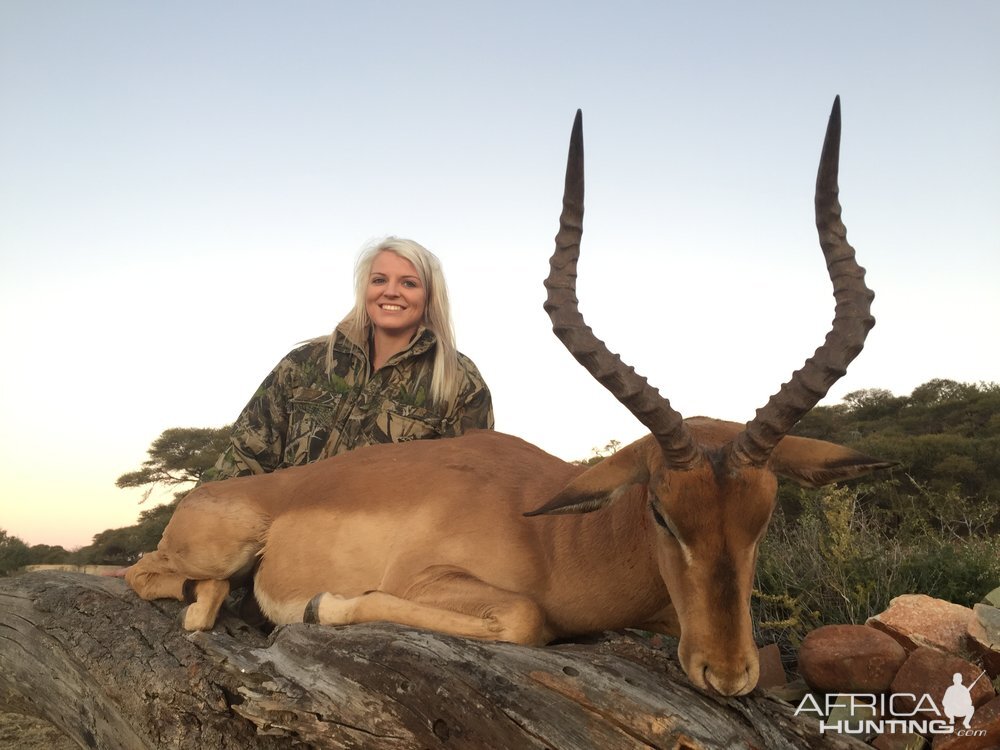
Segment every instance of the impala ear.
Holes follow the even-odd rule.
[[[528,516],[589,513],[612,503],[634,484],[648,482],[649,470],[641,452],[632,444],[596,464],[577,477],[556,495],[540,507],[523,515]]]
[[[846,447],[820,440],[791,436],[787,436],[776,446],[768,463],[775,473],[790,479],[803,486],[813,488],[862,476],[877,470],[896,466],[899,462],[873,458]]]

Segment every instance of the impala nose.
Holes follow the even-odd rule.
[[[758,676],[758,669],[756,664],[745,662],[742,669],[719,671],[714,671],[710,664],[706,664],[702,673],[703,681],[710,689],[723,696],[739,696],[744,695],[752,691],[756,685]]]

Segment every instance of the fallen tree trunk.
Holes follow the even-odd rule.
[[[820,735],[815,721],[794,717],[791,707],[758,694],[738,699],[712,698],[691,687],[672,654],[627,635],[609,634],[592,642],[533,648],[455,638],[384,623],[334,628],[310,625],[285,626],[267,637],[225,612],[213,632],[189,634],[179,628],[179,602],[142,602],[121,580],[66,573],[34,573],[0,580],[0,710],[43,717],[83,747],[112,748],[539,748],[767,748],[865,748],[853,739]]]

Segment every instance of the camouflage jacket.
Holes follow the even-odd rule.
[[[436,336],[422,327],[409,347],[389,360],[385,366],[372,373],[366,348],[352,341],[338,328],[336,333],[332,371],[326,370],[327,339],[307,342],[286,355],[266,378],[235,421],[230,444],[206,479],[217,479],[270,472],[283,467],[305,464],[368,444],[454,436],[474,428],[493,428],[491,394],[472,360],[459,353],[459,388],[457,398],[448,404],[431,404],[428,398]]]

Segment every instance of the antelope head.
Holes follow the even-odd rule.
[[[576,359],[652,433],[580,476],[533,514],[591,512],[633,492],[635,484],[644,485],[644,503],[658,566],[680,629],[679,659],[694,685],[726,695],[743,695],[755,687],[758,675],[757,650],[752,637],[749,605],[758,548],[774,508],[778,473],[814,487],[892,465],[825,442],[785,436],[845,372],[849,363],[857,356],[874,321],[869,308],[873,298],[841,222],[838,189],[840,111],[838,98],[833,105],[821,156],[815,196],[816,223],[836,301],[835,318],[823,344],[745,426],[702,419],[684,420],[671,404],[595,336],[579,312],[575,286],[582,227],[584,187],[582,116],[578,111],[571,136],[561,220],[548,279],[546,308],[556,334]]]

